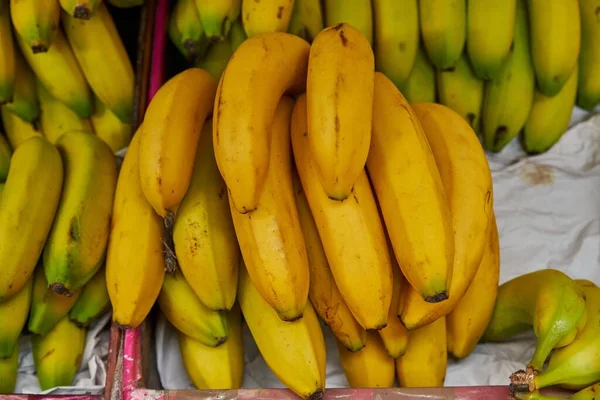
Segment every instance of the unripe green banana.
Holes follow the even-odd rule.
[[[466,0],[419,0],[419,11],[421,35],[426,52],[434,65],[439,69],[446,69],[454,67],[461,55],[465,46],[466,36]]]
[[[593,109],[600,101],[600,60],[600,24],[598,21],[600,2],[597,0],[579,0],[580,13],[581,17],[581,50],[579,60],[579,82],[577,104],[582,108],[589,110]]]
[[[168,31],[171,40],[184,57],[189,60],[194,60],[204,54],[208,45],[208,41],[204,33],[204,29],[194,0],[177,0],[174,6],[170,17]]]
[[[288,28],[288,32],[301,37],[310,42],[314,39],[319,32],[324,28],[323,14],[319,0],[295,0],[291,18]]]
[[[37,97],[35,76],[27,63],[19,51],[15,51],[15,60],[16,72],[14,84],[14,89],[12,101],[7,103],[4,107],[17,115],[26,122],[33,122],[38,116],[40,112],[40,105]]]
[[[108,293],[105,274],[105,268],[103,267],[90,279],[82,289],[78,298],[69,312],[70,319],[83,326],[87,326],[97,318],[101,316],[108,308],[110,303]]]
[[[14,393],[15,389],[17,376],[18,372],[18,358],[19,352],[18,345],[16,345],[11,355],[7,358],[0,358],[0,394],[5,394],[9,395]]]
[[[12,152],[7,140],[4,135],[0,134],[0,182],[5,182],[10,168],[10,164]]]
[[[33,279],[29,279],[17,294],[6,300],[0,304],[0,336],[0,359],[10,357],[13,353],[18,344],[18,341],[28,317],[31,302],[32,284]],[[0,377],[3,376],[0,372]]]
[[[409,103],[426,102],[432,103],[436,101],[436,73],[435,68],[429,59],[424,49],[422,44],[421,44],[415,58],[414,64],[409,76],[400,89],[402,93]]]

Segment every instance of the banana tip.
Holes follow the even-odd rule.
[[[77,5],[74,10],[73,17],[75,18],[87,20],[91,18],[91,12],[90,8],[86,5]]]
[[[49,285],[49,286],[52,291],[60,295],[70,297],[73,295],[72,294],[63,284],[59,283],[53,283]]]
[[[323,389],[319,388],[308,397],[308,400],[319,400],[323,399],[324,395],[324,393]]]
[[[432,296],[425,297],[425,299],[424,300],[429,303],[436,303],[447,300],[448,298],[447,292],[445,291],[436,294]]]

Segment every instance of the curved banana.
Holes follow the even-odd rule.
[[[0,361],[5,358],[10,357],[14,353],[18,346],[18,342],[29,315],[30,305],[31,305],[32,283],[33,279],[29,279],[19,291],[19,292],[7,300],[0,303],[0,323],[3,328],[0,332]],[[4,375],[0,374],[4,380]]]
[[[75,18],[87,20],[93,15],[95,11],[98,7],[102,0],[59,0],[62,8],[67,14]]]
[[[255,210],[267,176],[270,157],[270,128],[279,101],[284,92],[292,94],[305,91],[309,51],[310,45],[299,37],[286,33],[276,32],[247,39],[238,47],[221,78],[214,103],[213,131],[215,152],[218,167],[227,185],[235,209],[242,214]],[[184,146],[191,146],[188,140]],[[176,107],[181,108],[180,101]]]
[[[198,13],[208,39],[215,40],[223,40],[228,34],[234,21],[238,20],[242,5],[242,0],[195,0]]]
[[[35,136],[42,137],[42,131],[32,123],[28,123],[12,112],[5,106],[0,106],[0,114],[3,126],[5,130],[6,136],[11,147],[15,149],[26,140]]]
[[[69,312],[69,318],[73,321],[82,326],[87,326],[92,323],[95,319],[99,317],[108,309],[110,302],[106,280],[105,268],[103,267],[90,279],[82,289],[78,298]]]
[[[465,46],[467,29],[466,24],[466,0],[419,0],[419,11],[421,35],[426,52],[433,64],[439,69],[446,69],[453,68],[463,52]]]
[[[325,23],[325,27],[332,27],[344,23],[359,31],[367,40],[370,46],[373,42],[373,21],[371,0],[354,0],[350,2],[343,0],[323,0]]]
[[[72,50],[88,83],[95,94],[123,123],[130,123],[132,118],[134,102],[134,70],[124,45],[120,37],[113,20],[105,4],[101,3],[89,20],[76,19],[66,13],[62,12],[62,24]]]
[[[388,355],[387,351],[383,344],[381,337],[375,332],[371,331],[367,333],[367,338],[365,347],[355,352],[350,351],[338,341],[337,346],[342,367],[350,388],[388,388],[394,386],[395,374],[395,368],[394,359]]]
[[[305,195],[318,228],[320,237],[336,284],[345,302],[360,325],[366,329],[382,329],[387,325],[388,315],[391,301],[393,280],[390,258],[383,225],[380,218],[375,198],[365,170],[359,177],[349,197],[343,201],[330,200],[320,184],[317,171],[311,158],[308,141],[306,96],[302,94],[297,100],[292,119],[291,127],[292,144],[296,166]]]
[[[0,133],[0,182],[5,182],[7,178],[9,172],[12,153],[10,146],[5,136]]]
[[[233,223],[225,184],[218,170],[214,156],[212,132],[212,119],[205,123],[198,145],[194,169],[188,190],[178,210],[173,232],[174,245],[180,268],[187,281],[202,303],[211,310],[230,310],[236,300],[240,251]]]
[[[2,376],[2,380],[0,382],[0,394],[4,394],[9,395],[15,393],[16,382],[18,374],[18,359],[19,354],[18,343],[11,354],[8,358],[0,358],[0,376]]]
[[[124,123],[99,100],[97,96],[94,96],[94,111],[90,118],[91,124],[96,135],[106,143],[107,143],[114,152],[121,150],[129,145],[133,133],[131,124]]]
[[[401,357],[406,351],[409,336],[409,332],[398,317],[399,312],[403,309],[404,293],[408,288],[408,283],[402,273],[392,251],[389,256],[392,261],[393,279],[393,284],[392,299],[388,315],[387,326],[379,331],[384,346],[389,356],[393,358]]]
[[[293,173],[294,190],[300,223],[306,246],[310,275],[309,299],[316,312],[331,330],[339,342],[350,351],[357,351],[363,348],[367,339],[365,330],[355,319],[343,298],[336,284],[320,239],[318,230],[302,187],[297,173]]]
[[[454,247],[450,210],[443,184],[435,159],[422,128],[411,108],[393,83],[381,73],[377,72],[375,78],[374,112],[370,154],[367,160],[367,167],[382,213],[396,258],[411,287],[427,302],[446,302],[452,272]]]
[[[16,69],[15,60],[16,52],[15,45],[13,41],[13,37],[10,14],[9,4],[7,0],[0,2],[0,47],[2,50],[0,53],[0,105],[12,101],[14,90],[14,83],[16,75]]]
[[[579,107],[588,110],[592,110],[600,101],[600,69],[596,67],[600,64],[600,25],[598,21],[596,13],[600,5],[597,0],[579,0],[580,13],[581,19],[581,47],[579,59],[579,73],[577,103]]]
[[[301,37],[310,42],[311,42],[324,27],[323,12],[321,8],[320,0],[295,0],[291,18],[288,27],[288,32]]]
[[[422,102],[436,102],[436,70],[426,54],[422,44],[421,44],[416,55],[414,63],[410,73],[403,86],[399,88],[405,98],[409,103]]]
[[[59,153],[55,147],[42,137],[33,137],[22,143],[15,151],[11,159],[11,166],[0,206],[0,301],[4,301],[17,293],[31,277],[51,227],[59,202],[63,180],[63,164]],[[13,240],[16,236],[20,240]]]
[[[294,0],[264,0],[257,2],[254,0],[242,0],[242,19],[244,28],[247,35],[249,37],[265,33],[276,32],[287,32],[294,5]]]
[[[494,199],[491,172],[483,149],[476,135],[463,118],[451,109],[442,105],[430,103],[414,103],[412,107],[416,116],[421,124],[433,152],[449,204],[454,238],[454,259],[447,301],[434,304],[425,302],[420,293],[412,289],[407,292],[405,307],[401,316],[403,323],[409,330],[424,326],[451,312],[467,290],[481,262],[491,226]]]
[[[104,258],[108,240],[111,222],[111,214],[117,178],[116,161],[113,152],[103,141],[94,135],[78,132],[70,132],[62,135],[56,144],[65,164],[65,185],[58,210],[44,252],[44,268],[49,286],[58,294],[68,295],[86,284],[99,269]]]
[[[20,117],[23,120],[30,123],[34,123],[40,112],[40,106],[36,91],[36,78],[29,66],[18,50],[15,54],[15,60],[16,72],[14,84],[13,100],[5,104],[4,107]]]
[[[13,26],[17,34],[32,53],[43,53],[48,51],[59,33],[60,13],[60,6],[58,0],[10,0],[10,10]]]
[[[208,45],[208,41],[204,33],[204,29],[194,0],[177,0],[174,5],[169,21],[168,33],[171,40],[184,57],[189,60],[193,60],[204,54]]]
[[[195,63],[196,67],[204,69],[208,72],[218,81],[226,67],[234,51],[231,44],[230,38],[228,37],[221,41],[212,43],[204,56]]]
[[[260,352],[266,363],[277,378],[292,391],[305,400],[317,399],[321,397],[325,388],[326,358],[326,351],[324,339],[318,319],[310,303],[306,305],[303,317],[293,322],[282,321],[269,304],[265,301],[252,282],[242,261],[240,265],[240,280],[238,288],[238,298],[246,322]]]

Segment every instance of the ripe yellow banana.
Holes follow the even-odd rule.
[[[204,54],[208,45],[208,41],[204,33],[204,29],[194,0],[177,0],[173,6],[173,10],[170,17],[168,31],[170,39],[186,59],[193,60]]]
[[[402,273],[393,253],[394,252],[390,252],[390,257],[392,261],[393,279],[393,286],[392,299],[388,315],[387,326],[379,331],[384,346],[389,356],[393,358],[401,357],[406,351],[409,336],[409,332],[404,326],[398,317],[399,312],[403,309],[404,293],[408,288],[408,283]]]
[[[420,293],[412,289],[407,292],[406,302],[401,317],[404,324],[409,330],[424,326],[451,312],[467,290],[481,262],[492,221],[494,199],[491,172],[483,149],[476,135],[463,118],[451,109],[442,105],[430,103],[414,103],[412,107],[416,116],[421,124],[433,152],[449,204],[454,237],[454,260],[448,297],[447,301],[434,304],[425,302]]]
[[[78,115],[82,118],[88,118],[92,111],[92,102],[91,93],[82,71],[62,31],[58,30],[52,46],[46,53],[34,53],[18,35],[16,35],[18,43],[22,53],[36,75],[53,97],[69,106]]]
[[[332,199],[341,201],[348,198],[356,181],[363,172],[369,150],[371,131],[374,78],[374,56],[371,47],[360,32],[348,24],[342,23],[321,31],[311,46],[307,80],[307,99],[308,141],[312,159],[325,193]]]
[[[107,0],[108,3],[116,7],[121,8],[129,8],[142,5],[145,3],[145,0]]]
[[[421,34],[424,46],[427,54],[432,62],[437,68],[442,70],[454,67],[463,52],[465,46],[467,26],[466,25],[466,0],[419,0],[419,11]]]
[[[0,303],[0,322],[2,329],[0,332],[0,363],[3,358],[11,357],[18,345],[19,338],[22,332],[28,317],[31,302],[32,284],[33,279],[29,279],[16,295]]]
[[[517,0],[505,0],[501,1],[489,0],[467,1],[467,49],[468,56],[477,77],[482,80],[495,79],[499,74],[508,56],[513,41]]]
[[[229,37],[221,41],[212,43],[205,55],[195,63],[195,66],[203,69],[210,73],[213,78],[218,81],[226,67],[234,51],[231,44]]]
[[[554,96],[558,94],[574,72],[580,52],[581,40],[581,26],[579,0],[565,0],[554,2],[549,2],[545,0],[528,0],[528,12],[530,25],[531,51],[538,89],[545,96]]]
[[[94,96],[94,113],[91,115],[90,120],[93,130],[97,136],[110,146],[113,151],[116,152],[126,147],[130,142],[132,134],[132,125],[130,124],[124,123],[97,98],[97,96]]]
[[[238,295],[240,306],[249,329],[264,360],[276,377],[292,391],[305,400],[321,398],[325,387],[326,357],[326,351],[324,339],[318,319],[310,303],[306,305],[303,317],[293,322],[282,321],[274,310],[264,299],[252,282],[242,261],[240,265],[240,280],[238,290]]]
[[[11,161],[11,166],[0,206],[0,301],[4,301],[18,292],[31,277],[51,227],[60,198],[63,179],[63,164],[59,153],[55,147],[42,137],[34,137],[23,142],[14,152]]]
[[[292,119],[292,143],[295,161],[304,192],[319,231],[319,235],[335,281],[344,300],[359,324],[366,329],[380,329],[386,327],[392,295],[392,286],[393,278],[390,259],[383,226],[379,214],[375,198],[365,171],[361,173],[349,197],[343,201],[332,200],[328,197],[319,181],[318,174],[310,154],[308,139],[306,96],[302,94],[297,100]]]
[[[78,132],[70,132],[62,135],[56,143],[65,164],[65,184],[59,207],[44,252],[44,268],[49,286],[58,294],[68,295],[83,286],[98,271],[105,256],[111,222],[111,214],[117,178],[116,162],[114,154],[108,146],[95,135]]]
[[[338,341],[337,343],[341,364],[348,382],[350,388],[388,388],[394,386],[395,374],[395,368],[394,359],[389,356],[380,336],[376,332],[370,331],[367,335],[367,339],[365,347],[358,351],[354,352],[350,351]]]
[[[297,94],[305,90],[308,61],[310,45],[304,40],[288,33],[271,33],[248,39],[238,47],[221,78],[214,103],[213,135],[216,159],[220,171],[226,183],[235,209],[242,214],[255,210],[267,176],[270,157],[270,127],[274,117],[276,108],[283,93]],[[187,141],[184,146],[190,147],[191,143]],[[177,107],[181,109],[181,103],[177,101]]]
[[[300,224],[304,238],[307,252],[310,272],[309,298],[316,312],[331,330],[339,342],[350,351],[357,351],[363,348],[367,339],[365,330],[356,320],[345,302],[336,284],[320,239],[318,230],[302,187],[297,173],[294,173],[293,181]]]
[[[82,326],[87,326],[104,313],[108,309],[110,302],[107,289],[105,269],[103,266],[82,289],[78,298],[69,312],[69,316],[71,320]]]
[[[454,248],[450,210],[443,184],[435,159],[422,128],[411,108],[393,83],[378,71],[375,75],[375,86],[373,128],[370,153],[367,162],[367,167],[398,263],[410,285],[427,302],[446,302],[452,272]]]
[[[321,7],[320,0],[295,0],[291,18],[289,23],[288,30],[289,33],[299,36],[310,42],[311,42],[324,27],[323,14]]]
[[[445,378],[447,365],[446,329],[445,317],[442,317],[430,324],[410,332],[406,353],[401,357],[396,360],[396,372],[399,383],[401,387],[443,387]]]
[[[469,124],[475,132],[479,132],[484,86],[484,82],[477,77],[470,63],[466,53],[463,53],[452,69],[440,70],[437,71],[437,87],[439,103],[451,108],[463,117]]]
[[[600,26],[597,15],[600,5],[599,0],[579,0],[580,13],[581,19],[581,47],[579,61],[579,75],[577,105],[586,110],[592,110],[600,101],[600,69],[596,67],[600,64]]]
[[[85,328],[79,327],[66,316],[58,322],[52,330],[45,335],[34,335],[32,339],[32,348],[34,363],[38,379],[42,390],[46,390],[58,386],[71,386],[74,378],[79,369],[85,344],[86,333]]]
[[[217,389],[221,390],[241,388],[244,366],[244,352],[241,311],[237,303],[227,314],[228,340],[216,347],[210,347],[180,332],[178,334],[180,350],[184,365],[191,380],[195,387],[201,390]]]
[[[521,139],[522,145],[525,151],[532,154],[545,152],[558,142],[569,126],[572,110],[575,104],[577,91],[578,73],[578,69],[576,68],[570,78],[563,86],[559,93],[552,97],[548,97],[541,93],[539,89],[536,90],[532,106],[526,123],[524,127]]]
[[[245,31],[248,37],[271,32],[287,32],[294,5],[294,0],[264,0],[257,2],[254,0],[242,0],[242,18]]]
[[[499,241],[495,217],[492,215],[492,224],[481,262],[473,279],[464,295],[451,312],[446,316],[447,344],[448,352],[457,358],[467,357],[473,350],[485,331],[488,324],[491,319],[498,290],[500,264]]]
[[[72,50],[87,80],[96,96],[124,123],[130,123],[132,118],[134,99],[134,71],[129,57],[106,5],[101,3],[89,20],[76,19],[66,13],[62,12],[62,24]]]
[[[71,16],[75,18],[87,20],[93,15],[95,11],[99,6],[102,0],[60,0],[60,5],[65,12]]]
[[[0,114],[3,126],[5,130],[6,136],[12,148],[15,149],[26,140],[34,136],[42,137],[42,133],[40,129],[33,124],[25,121],[12,112],[7,109],[6,106],[0,106]]]
[[[325,23],[325,27],[331,27],[344,23],[351,26],[358,31],[365,37],[371,46],[373,42],[373,24],[371,0],[354,0],[350,2],[342,0],[323,0]]]
[[[517,0],[516,20],[513,45],[498,77],[485,83],[483,104],[481,116],[481,127],[484,146],[488,151],[499,152],[518,135],[525,124],[532,106],[535,90],[535,75],[531,58],[529,33],[526,4],[526,0]]]
[[[5,182],[9,172],[12,153],[10,146],[5,136],[0,133],[0,182]]]
[[[422,44],[421,44],[416,55],[414,63],[409,75],[404,84],[400,89],[403,95],[409,103],[422,102],[436,102],[436,73],[435,68],[426,54]]]
[[[18,343],[11,354],[8,358],[0,358],[0,376],[3,378],[0,381],[0,394],[5,394],[9,395],[14,393],[15,391],[17,375],[18,375],[18,359],[19,354]]]
[[[242,0],[195,0],[196,6],[207,38],[214,41],[223,40],[228,34],[234,21],[238,19],[242,5]]]
[[[508,340],[512,337],[533,327],[537,339],[536,350],[527,367],[536,371],[541,371],[547,357],[553,349],[569,345],[586,324],[588,317],[591,321],[594,315],[587,315],[586,308],[586,297],[582,287],[562,272],[554,269],[544,269],[516,277],[506,282],[499,287],[497,298],[492,318],[483,336],[483,340],[492,342]]]
[[[417,0],[373,0],[375,23],[375,58],[377,70],[385,74],[398,88],[402,88],[407,80],[413,68],[419,47],[419,22]]]
[[[0,3],[0,48],[3,50],[0,53],[0,105],[12,101],[14,90],[14,83],[16,75],[15,54],[15,46],[13,40],[13,36],[10,15],[9,2],[5,0]]]
[[[17,34],[32,53],[42,53],[47,52],[54,43],[55,38],[59,35],[60,11],[60,3],[56,0],[10,0],[10,10],[13,26]]]
[[[226,186],[218,170],[214,155],[212,132],[212,119],[205,123],[199,142],[190,185],[178,211],[173,232],[174,243],[179,265],[185,278],[202,303],[211,310],[230,310],[236,298],[240,252],[231,215]]]
[[[36,91],[36,77],[18,50],[15,54],[15,60],[16,72],[14,84],[13,100],[5,104],[4,107],[17,115],[24,121],[32,123],[36,120],[40,112],[40,107]]]
[[[164,273],[164,263],[162,242],[163,228],[162,221],[147,201],[141,188],[138,158],[141,133],[141,126],[131,141],[121,167],[115,193],[110,232],[106,258],[106,280],[113,311],[113,321],[122,326],[135,328],[144,320],[154,304],[162,287]]]

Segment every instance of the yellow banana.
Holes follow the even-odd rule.
[[[600,13],[599,9],[600,3],[598,0],[579,0],[580,13],[581,19],[581,47],[579,59],[579,69],[578,92],[577,103],[582,109],[591,110],[600,102],[600,69],[596,67],[600,64],[600,26],[596,12]]]
[[[238,288],[238,295],[240,306],[249,329],[264,360],[276,377],[293,392],[304,399],[316,399],[322,396],[325,387],[326,351],[324,339],[318,319],[310,303],[307,304],[303,317],[292,322],[282,321],[274,310],[264,299],[252,282],[242,261],[240,265],[240,280]]]
[[[242,214],[255,210],[267,175],[270,156],[270,127],[274,117],[276,108],[283,93],[296,94],[305,90],[307,69],[310,45],[305,41],[294,35],[277,32],[247,39],[238,47],[221,78],[214,103],[213,135],[217,165],[226,183],[235,209]],[[177,101],[177,107],[181,109],[181,103]],[[188,140],[184,146],[191,146]]]
[[[248,37],[271,32],[287,32],[294,5],[294,0],[264,0],[257,2],[254,0],[242,0],[242,18],[245,31]]]
[[[93,130],[97,136],[110,146],[113,151],[116,152],[126,147],[130,142],[132,134],[132,125],[130,124],[124,123],[97,98],[97,96],[94,96],[94,113],[91,115],[90,120]]]
[[[60,14],[60,6],[58,0],[10,0],[10,10],[13,26],[18,36],[22,38],[23,43],[34,53],[40,53],[47,52],[51,46],[59,32]]]
[[[375,75],[375,86],[373,128],[370,153],[367,162],[367,167],[398,263],[410,285],[427,302],[446,302],[453,265],[454,243],[450,211],[442,180],[435,159],[422,128],[411,108],[393,83],[378,71]]]
[[[361,173],[349,197],[343,201],[330,200],[320,184],[317,171],[311,158],[308,141],[306,96],[302,94],[297,100],[292,119],[292,143],[295,161],[304,192],[319,231],[319,235],[336,284],[345,302],[360,325],[366,329],[383,329],[387,324],[388,316],[392,295],[393,278],[390,259],[383,226],[379,215],[375,198],[365,171]]]
[[[393,284],[392,299],[388,315],[387,326],[379,331],[384,346],[389,356],[393,358],[401,357],[406,351],[409,336],[409,332],[404,326],[398,317],[399,312],[403,307],[404,293],[408,288],[408,283],[402,273],[392,251],[390,257],[392,261],[393,279]]]
[[[406,353],[401,357],[396,360],[396,373],[400,387],[440,387],[444,386],[447,364],[446,333],[446,328],[445,317],[442,317],[430,324],[410,332]]]
[[[316,224],[300,182],[298,175],[294,173],[293,180],[299,219],[306,246],[310,272],[309,298],[316,312],[329,327],[339,342],[350,351],[357,351],[363,348],[367,339],[366,332],[355,319],[343,298],[336,284],[324,251]]]
[[[42,133],[40,129],[33,124],[25,121],[15,114],[7,109],[6,106],[0,106],[0,113],[3,126],[5,130],[6,136],[12,148],[15,149],[26,140],[35,136],[41,137]]]
[[[15,46],[13,40],[13,36],[10,15],[9,2],[5,0],[0,2],[0,48],[3,50],[0,53],[0,105],[12,101],[14,90],[14,83],[16,75],[15,54]]]
[[[231,43],[232,51],[236,52],[235,51],[239,46],[239,45],[247,39],[247,37],[242,24],[241,20],[237,19],[232,25],[229,35],[230,43]]]
[[[373,0],[375,23],[375,58],[377,70],[385,74],[398,88],[402,88],[411,73],[419,47],[419,24],[417,0]]]
[[[476,135],[463,118],[451,109],[442,105],[430,103],[416,103],[411,106],[426,135],[436,161],[449,205],[454,236],[454,260],[450,286],[447,301],[434,304],[425,302],[420,293],[412,289],[407,290],[406,302],[401,317],[404,324],[409,330],[426,325],[450,313],[467,290],[481,262],[487,241],[493,213],[493,190],[491,172],[483,149]]]
[[[372,49],[360,32],[348,24],[342,23],[321,31],[315,39],[311,47],[307,80],[307,101],[308,141],[313,162],[324,190],[330,199],[342,201],[348,198],[356,181],[363,172],[369,150],[371,131],[374,78],[374,58]]]
[[[104,259],[111,222],[111,214],[117,178],[116,161],[113,152],[103,141],[94,135],[78,132],[70,132],[62,135],[56,144],[65,165],[65,185],[58,210],[44,252],[44,268],[49,286],[58,294],[68,295],[83,286],[96,273]]]
[[[43,137],[34,137],[23,142],[14,152],[11,161],[11,166],[0,206],[0,301],[4,301],[17,293],[31,277],[51,227],[59,202],[63,180],[63,166],[60,155],[56,148]]]
[[[106,5],[101,3],[89,20],[76,19],[66,13],[62,12],[62,24],[72,50],[87,80],[96,96],[124,123],[131,123],[134,101],[134,70],[126,50]]]
[[[19,352],[18,345],[16,345],[11,355],[6,358],[0,358],[0,376],[3,378],[0,381],[0,394],[4,394],[9,395],[15,392],[16,383],[18,372],[18,360]]]
[[[354,0],[350,2],[342,0],[323,0],[325,23],[325,27],[332,27],[344,23],[359,31],[367,40],[370,46],[373,42],[373,24],[371,0]]]
[[[425,50],[433,64],[439,69],[446,69],[453,68],[463,52],[465,46],[467,26],[466,25],[466,0],[419,0],[419,11],[421,34]]]
[[[566,0],[551,2],[544,0],[528,0],[528,12],[530,25],[531,51],[538,89],[543,95],[550,97],[558,94],[575,71],[580,52],[581,40],[581,26],[579,0]]]
[[[238,19],[242,5],[242,0],[195,0],[196,6],[206,35],[208,39],[217,40],[223,40],[228,34],[234,21]]]
[[[497,78],[508,56],[513,42],[516,10],[516,0],[505,0],[501,1],[489,0],[467,1],[467,35],[466,50],[476,76],[480,79],[485,80]]]
[[[7,300],[0,303],[0,322],[2,329],[0,332],[0,363],[3,358],[11,357],[18,345],[19,338],[22,332],[28,317],[31,303],[32,283],[33,279],[29,279],[19,291],[19,292]]]
[[[211,310],[230,310],[236,298],[240,252],[233,223],[225,184],[218,170],[214,156],[212,132],[212,119],[205,123],[199,142],[190,185],[178,211],[173,233],[174,243],[179,265],[185,278],[202,303]]]
[[[410,73],[403,86],[399,88],[406,99],[409,103],[422,102],[436,102],[436,70],[426,54],[422,44],[421,44],[416,55],[414,63]]]
[[[558,142],[569,126],[572,111],[576,100],[578,76],[578,69],[576,68],[570,78],[563,86],[559,93],[552,97],[545,96],[538,88],[535,93],[533,104],[523,131],[521,142],[525,151],[532,154],[538,153],[542,153],[548,150]]]
[[[500,263],[499,240],[495,217],[493,216],[489,237],[481,262],[473,279],[463,297],[446,317],[447,343],[448,352],[457,358],[467,357],[473,350],[483,334],[492,316],[498,289]]]
[[[87,326],[104,313],[108,309],[110,302],[107,289],[105,268],[103,267],[92,277],[82,289],[78,298],[69,312],[69,316],[71,320],[82,326]]]
[[[169,21],[168,33],[171,40],[184,57],[189,60],[193,60],[204,54],[208,44],[196,5],[194,0],[177,0],[174,5]]]
[[[36,92],[36,77],[18,50],[15,54],[15,60],[16,72],[14,84],[14,89],[12,101],[6,103],[4,107],[17,115],[26,122],[34,123],[40,112],[40,106]]]
[[[395,368],[394,359],[390,357],[379,336],[376,332],[370,331],[367,335],[367,339],[365,347],[360,350],[355,352],[351,352],[339,342],[337,343],[341,364],[348,382],[350,388],[388,388],[394,386],[395,374]]]
[[[87,20],[93,15],[95,11],[99,6],[102,0],[60,0],[60,4],[62,8],[66,13],[75,18]]]
[[[0,182],[5,182],[9,172],[12,153],[10,146],[5,136],[0,133]]]
[[[131,141],[121,167],[115,193],[110,232],[106,258],[106,281],[113,312],[113,321],[122,326],[135,328],[144,320],[154,304],[162,287],[164,272],[164,263],[162,243],[163,227],[161,219],[153,210],[152,206],[147,201],[141,188],[138,158],[141,133],[141,126]],[[135,253],[130,249],[136,249]]]
[[[108,3],[116,7],[121,8],[129,8],[139,6],[144,4],[146,0],[107,0]]]
[[[223,40],[218,42],[214,42],[208,49],[205,55],[195,63],[195,66],[203,69],[210,73],[213,78],[218,81],[226,67],[234,51],[228,37]]]
[[[294,0],[294,6],[288,28],[288,32],[301,37],[310,42],[314,39],[319,32],[324,29],[323,13],[321,7],[320,0]]]
[[[71,386],[74,378],[79,369],[85,344],[86,333],[85,328],[79,327],[67,317],[65,317],[58,322],[52,330],[45,335],[34,335],[32,339],[32,349],[35,368],[41,389],[45,390],[59,386]]]
[[[216,347],[210,347],[180,332],[178,334],[180,350],[184,365],[192,382],[196,388],[202,390],[217,389],[221,390],[241,388],[244,368],[244,352],[241,311],[237,303],[227,314],[228,340]]]

